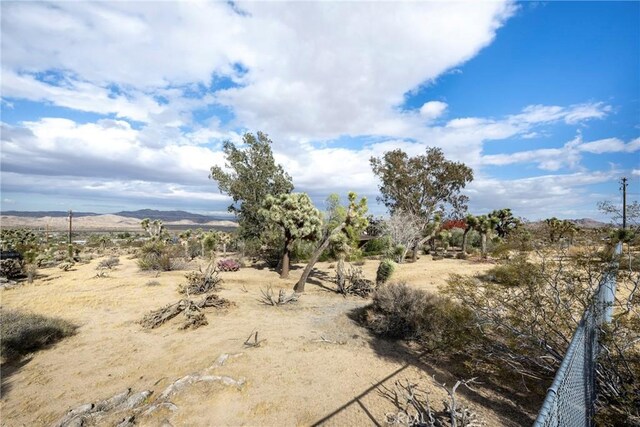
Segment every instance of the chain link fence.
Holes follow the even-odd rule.
[[[622,247],[619,243],[615,251],[614,261],[604,276],[593,303],[585,312],[575,332],[562,362],[548,391],[544,402],[533,427],[559,426],[564,427],[580,427],[593,425],[594,405],[596,394],[596,360],[599,349],[599,332],[601,323],[611,321],[616,288],[617,259],[621,252]]]

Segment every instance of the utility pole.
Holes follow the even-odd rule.
[[[626,229],[626,190],[628,185],[627,183],[627,179],[628,178],[624,177],[621,180],[621,187],[623,195],[623,203],[622,222],[623,220],[622,227],[624,229]]]
[[[69,221],[68,240],[68,244],[71,245],[72,243],[72,219],[73,215],[72,210],[69,210],[69,215],[68,219]]]

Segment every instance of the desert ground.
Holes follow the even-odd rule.
[[[170,398],[174,406],[135,418],[139,426],[206,426],[387,425],[385,414],[399,412],[393,403],[381,394],[383,387],[394,387],[394,381],[408,379],[426,389],[435,408],[442,410],[446,391],[436,386],[433,377],[451,387],[457,378],[451,375],[448,364],[422,360],[403,344],[376,338],[353,320],[353,313],[370,301],[357,297],[344,297],[333,292],[333,265],[319,262],[304,294],[297,303],[279,307],[266,306],[258,301],[262,290],[270,286],[290,290],[302,271],[302,265],[295,265],[289,280],[281,280],[274,271],[248,267],[236,272],[221,273],[224,281],[219,295],[234,302],[237,306],[219,311],[210,308],[205,311],[209,324],[194,330],[179,330],[180,316],[153,330],[146,330],[138,323],[147,312],[179,300],[178,285],[185,282],[184,271],[140,272],[134,260],[121,255],[121,264],[105,278],[96,277],[97,259],[64,272],[56,268],[40,270],[40,276],[33,283],[1,291],[1,306],[67,319],[79,325],[77,334],[32,355],[18,364],[2,367],[2,426],[51,426],[68,410],[84,403],[100,401],[126,389],[154,391],[151,399],[176,380],[190,373],[206,371],[243,381],[241,386],[212,383],[196,383],[177,392]],[[486,426],[529,425],[532,421],[531,408],[525,409],[507,394],[499,394],[480,384],[473,390],[459,389],[459,398],[479,413]],[[434,291],[445,282],[450,273],[473,274],[491,268],[491,264],[449,259],[434,261],[424,255],[417,263],[401,265],[391,280]],[[366,277],[374,279],[378,261],[368,260],[363,267]],[[245,341],[253,331],[258,331],[262,344],[257,347],[246,346]],[[220,355],[231,355],[224,365],[211,367]],[[149,280],[157,280],[161,285],[147,286]]]

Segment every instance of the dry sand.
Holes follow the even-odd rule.
[[[348,314],[369,302],[357,297],[342,297],[331,291],[332,283],[314,277],[298,303],[283,307],[271,307],[259,304],[260,289],[268,287],[291,289],[302,270],[301,265],[294,269],[289,280],[280,280],[277,274],[266,269],[245,268],[236,273],[223,273],[224,285],[220,295],[236,303],[237,307],[221,312],[207,311],[208,325],[195,330],[178,330],[179,317],[152,331],[143,330],[137,322],[149,311],[179,300],[177,286],[184,281],[184,272],[149,273],[139,271],[134,260],[121,257],[122,264],[106,278],[95,278],[97,260],[68,272],[52,269],[41,270],[50,280],[37,279],[34,283],[1,292],[2,306],[67,318],[80,326],[77,334],[33,355],[31,359],[16,367],[2,367],[2,426],[31,426],[50,425],[71,407],[109,397],[131,386],[134,390],[151,389],[157,394],[176,379],[210,366],[221,353],[243,353],[220,368],[219,374],[247,380],[243,388],[196,384],[170,399],[179,407],[176,412],[163,411],[138,420],[140,425],[159,426],[165,418],[174,426],[248,425],[284,426],[321,424],[339,426],[385,425],[385,413],[398,410],[377,391],[381,384],[392,387],[395,380],[407,378],[418,382],[431,392],[431,402],[441,410],[445,392],[434,385],[431,375],[452,385],[445,366],[423,365],[399,344],[375,338],[351,319]],[[471,274],[487,269],[491,265],[455,260],[434,261],[423,256],[417,263],[401,265],[394,278],[422,288],[436,290],[451,273]],[[532,420],[523,415],[515,403],[480,387],[477,392],[461,391],[462,400],[478,410],[488,426],[529,424]],[[257,348],[247,348],[242,344],[254,329],[267,341]],[[366,277],[374,278],[377,261],[368,261],[363,267]],[[317,268],[328,277],[334,275],[330,264],[318,263]],[[159,280],[160,286],[146,286],[149,280]]]

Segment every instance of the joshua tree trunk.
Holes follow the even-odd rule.
[[[329,233],[326,233],[320,245],[316,249],[312,255],[303,272],[301,277],[294,287],[294,291],[297,293],[301,293],[304,292],[306,282],[313,268],[317,262],[323,252],[329,245],[331,237],[336,234],[340,232],[347,226],[347,222],[343,222],[333,230]]]
[[[463,234],[462,241],[462,253],[465,254],[466,254],[467,245],[468,235],[470,229],[465,229]]]
[[[344,259],[344,255],[339,255],[338,264],[336,270],[336,277],[338,292],[343,293],[344,293],[345,283],[346,279],[345,274]]]
[[[281,270],[280,279],[286,279],[289,277],[290,263],[290,255],[292,239],[288,235],[285,239],[285,244],[281,261]]]
[[[482,233],[481,236],[481,244],[482,258],[487,258],[487,235],[486,233]]]

